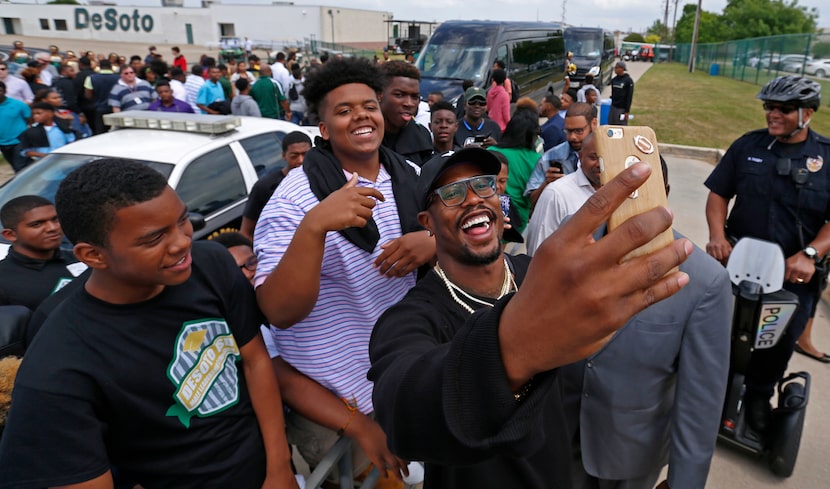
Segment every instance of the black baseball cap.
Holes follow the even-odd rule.
[[[478,147],[469,147],[456,151],[450,151],[432,158],[422,166],[417,188],[420,209],[424,210],[429,206],[430,198],[436,182],[446,170],[454,165],[462,163],[470,163],[478,166],[481,171],[481,175],[497,175],[501,169],[501,162],[491,151]]]

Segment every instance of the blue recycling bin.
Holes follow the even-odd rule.
[[[611,99],[602,99],[600,106],[600,125],[607,125],[611,106]]]
[[[719,75],[720,67],[719,63],[712,63],[710,66],[709,75],[712,76],[717,76]]]

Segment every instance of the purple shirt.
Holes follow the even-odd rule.
[[[183,113],[194,113],[194,111],[188,103],[174,98],[172,105],[168,107],[163,105],[160,99],[158,99],[150,104],[147,110],[152,111],[174,112]]]

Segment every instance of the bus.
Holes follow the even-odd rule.
[[[438,26],[419,54],[416,64],[421,73],[420,91],[422,99],[426,100],[429,93],[442,92],[444,99],[456,104],[462,92],[463,80],[471,80],[474,86],[486,89],[490,87],[492,67],[496,60],[504,61],[508,76],[519,90],[519,95],[539,98],[543,95],[560,90],[564,85],[565,45],[562,24],[537,22],[469,21],[454,20],[445,22]]]
[[[579,87],[584,83],[585,75],[589,73],[594,75],[594,83],[600,90],[609,83],[613,75],[613,68],[615,45],[613,34],[600,28],[582,27],[567,27],[564,33],[566,50],[573,53],[573,63],[577,66],[576,74],[570,75],[571,87]]]

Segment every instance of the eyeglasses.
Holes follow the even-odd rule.
[[[763,109],[767,112],[772,112],[778,110],[781,114],[786,115],[798,110],[798,107],[790,105],[772,104],[774,103],[764,102],[763,105]]]
[[[583,135],[583,134],[590,124],[585,124],[587,125],[581,128],[570,129],[568,128],[564,128],[564,132],[567,134],[574,134],[579,136]]]
[[[256,271],[257,266],[258,264],[258,260],[257,256],[253,255],[251,257],[246,260],[243,264],[239,265],[238,265],[240,269],[246,269],[250,271]]]
[[[496,175],[485,175],[483,176],[478,176],[454,182],[440,187],[434,190],[434,194],[438,195],[444,205],[448,207],[452,207],[460,205],[466,200],[468,185],[479,198],[488,198],[496,194]]]
[[[486,101],[480,100],[476,100],[474,101],[468,101],[467,103],[472,106],[486,106]]]

